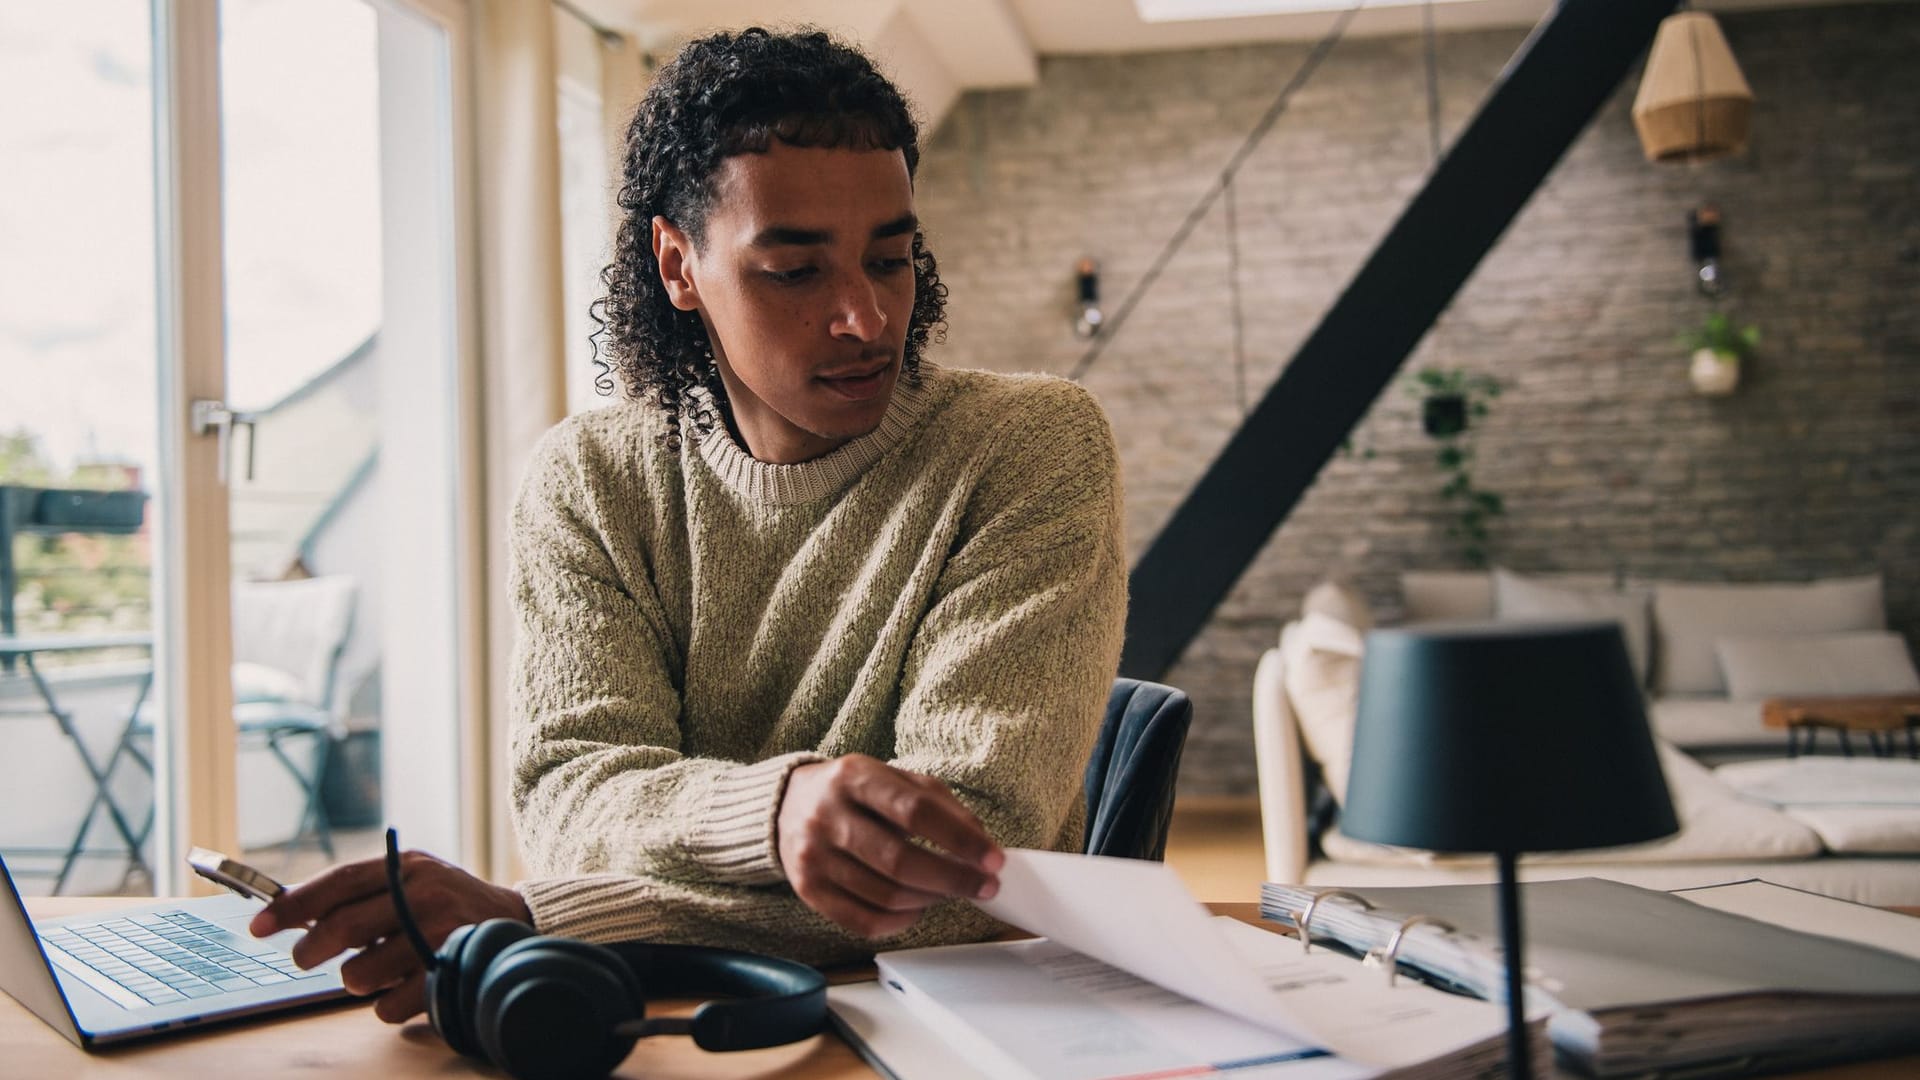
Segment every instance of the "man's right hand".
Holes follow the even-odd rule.
[[[790,773],[777,816],[777,845],[785,876],[803,902],[832,922],[864,937],[884,937],[909,928],[932,904],[950,897],[985,899],[995,895],[1005,855],[973,814],[938,780],[892,767],[867,755],[853,755],[797,767]],[[915,842],[929,841],[937,851]]]

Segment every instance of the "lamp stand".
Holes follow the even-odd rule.
[[[1508,1024],[1507,1053],[1507,1080],[1532,1080],[1523,995],[1524,969],[1522,946],[1521,912],[1517,882],[1516,853],[1509,851],[1497,852],[1498,874],[1498,903],[1503,955],[1505,959]]]

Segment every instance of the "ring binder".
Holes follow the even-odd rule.
[[[1363,962],[1375,966],[1384,966],[1388,987],[1395,985],[1398,964],[1397,955],[1403,940],[1410,929],[1418,925],[1428,925],[1452,934],[1457,930],[1452,923],[1430,916],[1417,914],[1400,923],[1385,946],[1368,952]]]
[[[1309,926],[1314,913],[1321,901],[1338,898],[1356,901],[1367,911],[1375,910],[1373,903],[1360,894],[1348,890],[1338,889],[1318,891],[1312,895],[1304,909],[1292,913],[1297,926],[1303,953],[1311,951]]]

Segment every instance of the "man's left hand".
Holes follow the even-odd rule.
[[[400,1023],[425,1010],[425,969],[401,927],[387,884],[384,857],[336,865],[309,881],[288,889],[254,917],[249,930],[261,938],[281,930],[307,928],[307,934],[292,948],[292,957],[303,968],[311,968],[349,949],[363,950],[340,969],[347,990],[359,996],[380,995],[374,1010],[383,1022]],[[423,852],[403,852],[400,867],[409,905],[428,944],[436,949],[455,928],[501,916],[532,924],[531,914],[519,892],[492,884]]]

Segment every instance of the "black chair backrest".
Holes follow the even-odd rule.
[[[1084,853],[1159,861],[1163,860],[1180,760],[1192,715],[1191,701],[1181,690],[1155,683],[1123,678],[1116,680],[1108,701],[1105,718],[1083,780],[1088,811]]]

